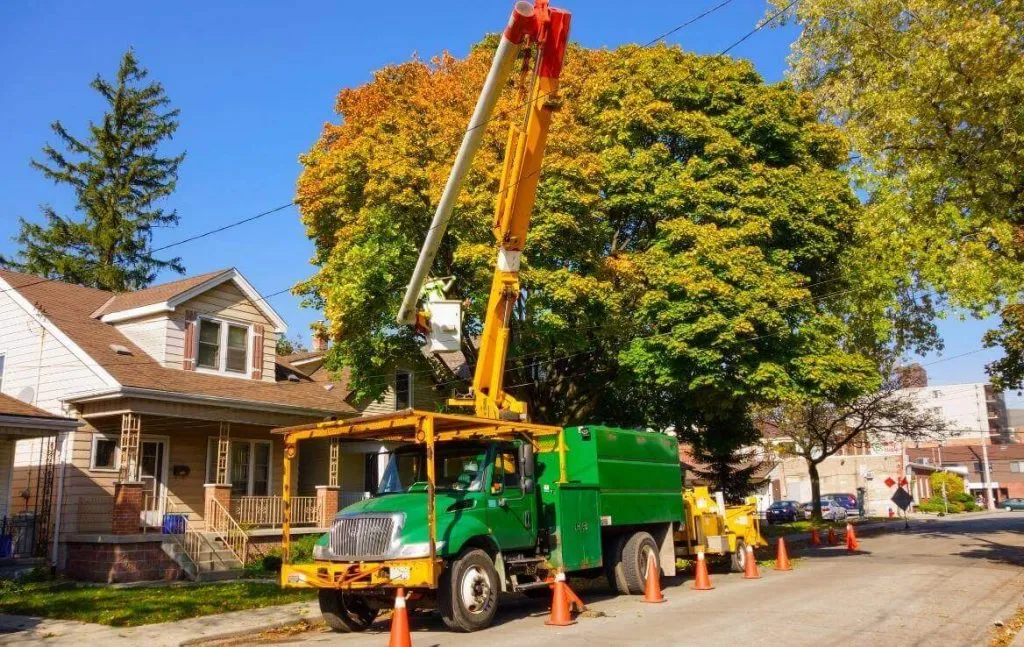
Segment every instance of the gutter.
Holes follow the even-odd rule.
[[[251,400],[235,399],[204,395],[179,393],[133,387],[122,387],[105,391],[100,391],[73,398],[68,398],[67,402],[81,403],[106,401],[123,397],[134,397],[143,399],[191,404],[204,404],[223,407],[240,408],[248,410],[276,413],[306,415],[323,417],[352,415],[352,413],[333,409],[322,409],[261,402]]]
[[[79,420],[63,418],[53,418],[29,416],[24,416],[0,414],[0,427],[14,427],[52,431],[73,431],[83,424]]]

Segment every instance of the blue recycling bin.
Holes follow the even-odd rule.
[[[13,558],[13,549],[14,547],[13,536],[9,534],[0,534],[0,559],[9,558]]]
[[[166,514],[163,516],[162,529],[162,534],[182,534],[185,532],[186,520],[186,514]]]

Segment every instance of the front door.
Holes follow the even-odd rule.
[[[162,440],[142,439],[140,445],[140,479],[143,485],[143,501],[142,522],[147,526],[159,526],[163,517],[165,503],[164,490],[166,484],[165,465],[166,441]]]
[[[536,498],[533,494],[525,495],[522,489],[521,470],[517,448],[512,445],[499,445],[495,454],[490,483],[490,498],[488,502],[488,522],[491,527],[495,539],[502,550],[531,547],[535,544],[536,532]]]

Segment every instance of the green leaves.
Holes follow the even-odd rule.
[[[172,137],[178,126],[178,110],[166,110],[169,101],[160,83],[143,83],[147,76],[130,50],[123,57],[114,85],[97,76],[91,85],[110,105],[100,124],[90,123],[88,139],[75,138],[58,120],[51,127],[68,154],[46,144],[43,149],[46,162],[32,161],[33,166],[56,184],[68,185],[74,190],[79,219],[61,216],[48,206],[43,206],[44,225],[22,220],[17,241],[21,246],[17,260],[0,257],[0,264],[46,277],[116,291],[136,290],[152,283],[162,268],[184,273],[180,258],[158,259],[150,252],[152,228],[177,225],[179,216],[154,205],[174,192],[178,167],[186,155],[162,158],[157,150],[164,140]]]
[[[869,198],[865,217],[859,221],[857,234],[862,251],[850,269],[875,291],[868,299],[892,309],[894,323],[887,337],[898,349],[926,350],[937,345],[934,327],[928,318],[944,307],[983,316],[999,310],[1006,301],[1019,302],[1024,288],[1024,173],[1024,42],[1020,37],[1024,6],[1020,0],[913,0],[905,3],[886,0],[803,0],[788,17],[802,28],[791,57],[793,82],[812,92],[816,108],[847,135],[856,155],[853,160],[854,179]],[[999,363],[995,374],[1012,369],[1010,363]]]
[[[870,387],[869,361],[843,343],[850,333],[826,296],[847,286],[842,270],[862,210],[838,164],[847,158],[843,142],[833,128],[819,124],[811,101],[785,84],[766,86],[747,62],[693,55],[676,48],[627,46],[612,51],[571,48],[562,86],[564,104],[552,126],[523,266],[523,296],[515,313],[506,382],[529,403],[534,420],[565,423],[587,421],[691,428],[719,435],[713,454],[723,460],[751,434],[747,404],[803,391],[827,392]],[[396,359],[418,357],[421,339],[391,323],[489,61],[491,49],[480,45],[465,60],[414,61],[379,71],[371,84],[339,93],[340,124],[327,126],[319,142],[304,156],[297,200],[315,246],[319,271],[302,287],[314,302],[322,302],[334,337],[333,367],[349,367],[360,396],[373,397],[384,388],[379,368]],[[478,332],[494,265],[494,242],[489,229],[509,121],[521,118],[521,99],[509,92],[499,103],[432,274],[457,276],[453,298],[469,299],[464,339]]]

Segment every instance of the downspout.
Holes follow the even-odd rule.
[[[63,518],[63,496],[65,476],[69,451],[69,447],[73,446],[75,431],[69,431],[57,437],[63,436],[63,443],[61,447],[61,466],[58,478],[56,502],[55,501],[56,510],[53,533],[51,562],[54,567],[58,567],[58,560],[60,556],[59,549],[59,543],[60,529]]]

